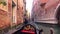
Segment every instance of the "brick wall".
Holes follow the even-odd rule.
[[[7,15],[7,12],[1,9],[0,10],[0,28],[4,28],[8,27],[10,23],[9,24],[9,19]]]

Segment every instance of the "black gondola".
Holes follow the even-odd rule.
[[[35,27],[30,24],[28,24],[24,26],[19,30],[13,33],[14,34],[37,34],[36,29]]]

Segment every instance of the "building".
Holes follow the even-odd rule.
[[[25,7],[24,0],[18,0],[18,4],[17,13],[17,23],[23,23],[24,19],[23,20],[24,17],[24,13],[25,9],[24,5]]]
[[[23,23],[24,19],[22,18],[24,18],[25,6],[24,8],[25,5],[24,0],[0,0],[0,28],[3,28],[13,26]]]
[[[57,8],[57,7],[60,2],[60,0],[34,0],[33,5],[33,10],[32,8],[33,13],[32,14],[36,22],[43,22],[48,23],[57,24],[56,15],[57,10],[56,12]]]
[[[10,8],[8,8],[10,12],[9,11],[9,15],[11,20],[10,23],[11,21],[11,26],[19,25],[20,24],[24,22],[24,18],[23,20],[24,16],[25,9],[24,5],[25,7],[24,0],[11,0],[10,5],[8,5],[12,7]],[[8,3],[9,3],[9,2],[8,1]]]
[[[9,26],[10,22],[8,15],[8,4],[7,0],[1,0],[3,1],[0,0],[0,28],[5,28]]]

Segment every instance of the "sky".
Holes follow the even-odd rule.
[[[33,0],[26,0],[26,9],[28,12],[28,14],[30,14],[31,17],[31,12],[32,8]]]

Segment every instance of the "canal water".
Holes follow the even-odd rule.
[[[45,34],[50,34],[50,29],[53,29],[53,33],[56,34],[60,34],[60,26],[56,25],[57,24],[53,25],[55,24],[50,24],[40,23],[36,23],[38,28],[41,29],[43,29],[44,33]]]

